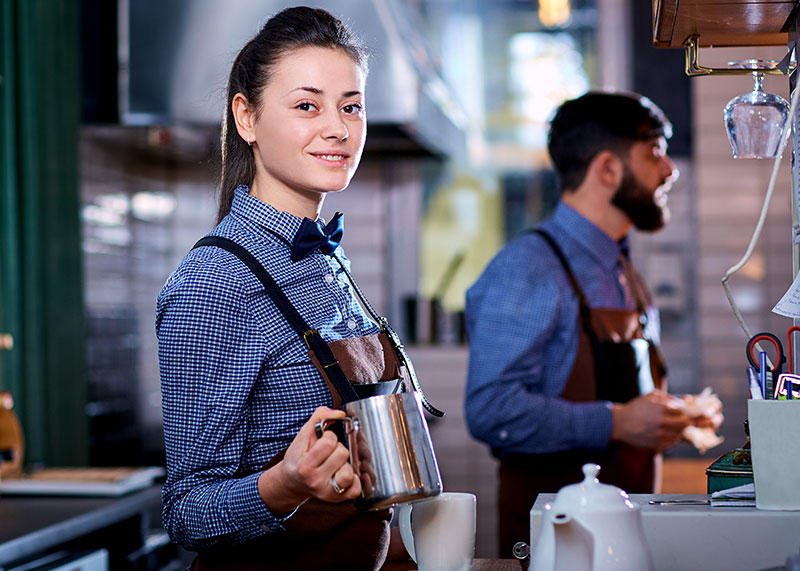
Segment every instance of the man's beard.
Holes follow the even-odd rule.
[[[663,204],[657,204],[654,193],[639,182],[626,164],[622,181],[612,200],[612,204],[624,212],[630,219],[638,230],[651,232],[663,228],[669,220],[670,213],[665,199]]]

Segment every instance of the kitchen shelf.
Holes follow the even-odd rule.
[[[683,48],[684,41],[691,35],[699,34],[699,47],[721,47],[787,45],[789,34],[780,31],[792,11],[795,1],[767,0],[653,0],[653,45],[659,48]]]

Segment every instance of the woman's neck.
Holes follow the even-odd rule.
[[[315,220],[319,217],[324,200],[324,193],[296,191],[276,190],[265,184],[260,184],[257,177],[251,186],[249,194],[272,206],[277,210],[291,214],[300,218],[306,217]]]

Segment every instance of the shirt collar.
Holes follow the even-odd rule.
[[[614,267],[621,253],[621,244],[627,244],[627,236],[618,243],[597,226],[577,211],[563,202],[559,202],[553,217],[553,222],[563,231],[566,236],[585,250],[600,264],[609,269]]]
[[[246,185],[241,185],[235,189],[233,201],[231,207],[231,213],[255,224],[269,232],[281,238],[289,244],[291,244],[302,222],[301,218],[287,212],[279,211],[269,204],[249,194],[250,188]],[[326,224],[322,217],[317,219],[322,225]]]

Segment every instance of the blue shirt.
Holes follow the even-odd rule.
[[[490,445],[499,457],[511,453],[546,453],[579,449],[603,449],[610,440],[612,417],[608,402],[570,402],[559,398],[567,383],[576,358],[578,342],[578,299],[561,264],[548,244],[539,235],[527,233],[511,241],[498,253],[466,295],[466,323],[470,345],[470,354],[465,403],[466,420],[472,436]],[[620,261],[621,245],[565,203],[560,203],[553,216],[541,224],[560,246],[592,308],[635,309],[635,302],[629,290],[620,280],[624,270]],[[657,341],[658,315],[649,309],[648,335]]]
[[[163,416],[167,461],[167,479],[163,489],[163,522],[174,542],[194,550],[218,544],[238,543],[282,529],[281,520],[266,508],[257,490],[257,479],[263,465],[279,451],[286,448],[317,406],[333,406],[329,390],[310,360],[304,342],[276,309],[257,278],[231,252],[215,247],[201,247],[189,252],[166,282],[158,298],[156,324],[161,377]],[[363,313],[338,262],[318,251],[295,263],[290,261],[290,243],[302,219],[276,209],[248,194],[248,187],[237,188],[230,213],[209,235],[227,236],[249,250],[264,266],[311,327],[318,329],[326,342],[380,332],[378,326]],[[333,253],[349,265],[340,247]]]

